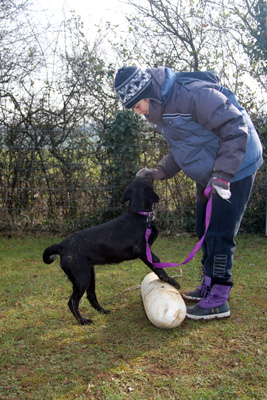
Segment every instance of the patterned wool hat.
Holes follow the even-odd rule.
[[[124,106],[129,109],[135,106],[140,100],[148,98],[151,99],[156,99],[157,97],[152,84],[152,78],[151,74],[147,71],[143,71],[135,65],[130,67],[123,67],[118,70],[115,79],[115,88],[118,95],[119,99]]]

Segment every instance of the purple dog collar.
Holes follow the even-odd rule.
[[[144,211],[142,212],[138,212],[138,214],[146,216],[152,216],[153,214],[153,212],[152,211],[148,212]]]
[[[182,265],[187,263],[192,260],[200,248],[205,238],[206,233],[208,229],[210,221],[212,209],[212,186],[209,186],[205,189],[204,194],[206,198],[208,198],[207,206],[206,207],[205,230],[204,234],[200,240],[192,250],[187,257],[183,262],[178,264],[172,263],[153,263],[152,259],[152,255],[148,241],[151,233],[151,231],[150,227],[147,227],[145,234],[146,244],[146,255],[148,260],[154,267],[159,268],[168,268]],[[152,215],[152,212],[140,212],[139,214],[145,215],[148,216]]]

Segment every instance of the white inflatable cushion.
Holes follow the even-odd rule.
[[[151,272],[150,274],[146,275],[141,284],[141,296],[146,314],[151,323],[160,328],[170,329],[179,326],[185,318],[186,314],[186,306],[183,299],[178,290],[169,284],[159,279],[155,273]]]

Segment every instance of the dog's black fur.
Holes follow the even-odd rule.
[[[128,212],[119,217],[101,225],[83,230],[73,234],[68,237],[60,243],[54,244],[46,249],[43,254],[43,261],[48,264],[52,263],[56,259],[56,254],[60,254],[60,260],[61,266],[73,285],[73,292],[69,300],[68,305],[71,311],[80,324],[84,325],[93,322],[92,320],[83,318],[79,311],[79,302],[86,290],[88,300],[93,307],[100,312],[109,313],[109,311],[102,308],[98,302],[95,292],[95,276],[94,265],[98,265],[118,263],[139,258],[161,279],[179,289],[180,287],[176,280],[168,276],[166,272],[162,269],[155,268],[147,259],[146,254],[145,232],[147,227],[147,217],[137,213],[143,211],[151,211],[153,204],[159,201],[158,195],[153,191],[152,186],[149,182],[141,178],[136,178],[127,188],[124,193],[121,200],[122,204],[130,200]],[[152,232],[149,238],[149,243],[151,246],[157,237],[158,232],[154,222],[151,222],[151,226]],[[153,262],[160,262],[157,256],[152,253]]]

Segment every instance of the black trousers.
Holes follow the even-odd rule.
[[[219,278],[224,280],[228,280],[232,277],[233,257],[236,249],[235,238],[238,232],[251,192],[256,173],[239,181],[230,184],[231,196],[229,201],[223,199],[217,194],[213,192],[212,207],[212,213],[209,227],[207,231],[205,239],[202,245],[203,256],[202,261],[204,268],[205,274],[210,277]],[[204,195],[205,188],[198,184],[197,185],[196,223],[195,229],[199,239],[203,236],[205,228],[205,216],[207,199]]]

